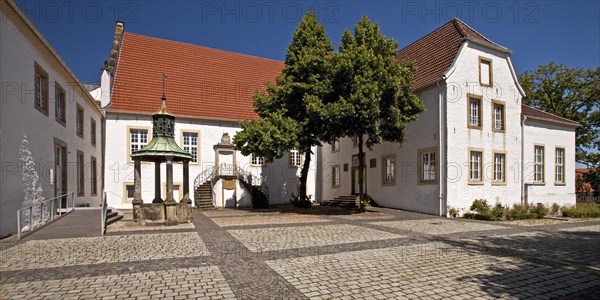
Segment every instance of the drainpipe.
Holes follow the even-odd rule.
[[[445,98],[445,94],[442,90],[440,83],[441,80],[446,80],[445,74],[441,79],[436,82],[438,90],[438,103],[439,108],[438,129],[438,141],[439,139],[438,147],[438,151],[439,155],[438,159],[439,169],[439,208],[440,216],[447,216],[447,212],[446,187],[446,155],[445,157],[447,143],[446,136],[446,123]]]
[[[527,118],[526,114],[522,116],[521,127],[521,205],[525,205],[525,185],[524,166],[524,128]]]

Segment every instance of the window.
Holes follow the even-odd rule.
[[[198,161],[198,133],[196,132],[183,132],[183,150],[191,154],[192,156],[192,163],[197,163]]]
[[[358,147],[358,137],[356,136],[354,137],[352,137],[352,141],[353,147]]]
[[[335,139],[337,140],[335,140],[330,143],[331,145],[332,152],[335,152],[340,150],[340,145],[339,140]]]
[[[131,203],[135,196],[135,187],[133,183],[129,183],[125,184],[125,192],[124,203]]]
[[[48,74],[40,67],[36,63],[35,68],[35,73],[34,78],[35,88],[34,93],[35,91],[34,107],[43,114],[48,115]]]
[[[382,158],[383,172],[383,179],[382,181],[383,185],[394,185],[395,183],[395,155],[388,155],[390,156],[385,156]]]
[[[298,150],[291,150],[289,153],[289,166],[292,167],[296,167],[301,165],[301,156]]]
[[[97,175],[97,163],[96,158],[92,156],[91,159],[91,194],[92,196],[96,196],[97,194],[97,184],[98,180]]]
[[[470,95],[468,97],[469,100],[468,103],[468,127],[470,128],[481,129],[482,125],[482,116],[481,112],[482,108],[482,99],[480,96]]]
[[[482,181],[482,171],[483,153],[480,151],[475,151],[471,150],[470,152],[469,169],[469,181],[473,183],[481,183]]]
[[[545,182],[544,181],[544,146],[537,146],[537,144],[534,148],[534,182],[541,183]]]
[[[494,153],[493,175],[493,181],[496,183],[504,183],[505,181],[505,177],[506,155],[503,153]]]
[[[90,118],[90,126],[91,126],[90,130],[90,134],[91,144],[94,146],[96,146],[96,121],[92,118]]]
[[[332,187],[339,187],[340,185],[340,166],[338,165],[332,167]]]
[[[58,83],[55,83],[55,115],[56,121],[64,126],[66,126],[66,96],[65,92],[60,86]]]
[[[148,142],[148,129],[129,129],[129,133],[130,137],[129,141],[130,149],[130,154],[145,147]]]
[[[505,129],[505,108],[504,104],[496,101],[493,101],[493,131],[504,131]]]
[[[76,125],[77,135],[82,138],[84,137],[84,111],[82,107],[78,104],[77,103],[76,110]]]
[[[78,150],[77,153],[77,190],[78,196],[84,196],[85,194],[84,190],[85,182],[85,173],[84,158],[84,153]]]
[[[419,152],[420,164],[420,182],[432,182],[436,181],[436,152],[432,150],[423,150]]]
[[[480,85],[488,87],[493,85],[492,66],[492,61],[493,60],[481,57],[479,59],[479,77]]]
[[[564,184],[565,182],[564,169],[565,171],[565,152],[564,148],[556,148],[555,155],[555,183],[560,184]]]
[[[252,165],[257,166],[262,166],[264,163],[264,158],[259,156],[252,155],[251,162]]]

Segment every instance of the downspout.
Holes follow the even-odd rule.
[[[445,117],[446,113],[445,108],[445,94],[442,90],[440,83],[441,80],[446,80],[445,74],[441,79],[436,82],[438,90],[438,104],[439,108],[438,127],[438,141],[439,139],[438,147],[438,151],[439,155],[438,159],[439,163],[439,208],[440,216],[447,216],[447,205],[445,189],[446,189],[446,159],[445,155],[446,149],[446,136],[445,132],[446,126]]]
[[[527,117],[526,115],[523,115],[521,123],[521,205],[525,205],[525,181],[524,170],[525,166],[524,161],[524,128]]]

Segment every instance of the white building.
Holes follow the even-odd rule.
[[[133,195],[133,164],[130,158],[131,151],[139,149],[151,140],[152,131],[151,114],[160,107],[163,73],[166,77],[165,88],[168,109],[176,116],[175,139],[183,149],[192,153],[194,158],[190,165],[190,181],[191,193],[210,178],[208,174],[217,162],[215,147],[226,132],[231,139],[241,129],[240,121],[257,118],[252,105],[252,95],[258,89],[263,89],[267,82],[273,82],[280,73],[284,63],[277,61],[125,32],[123,23],[117,23],[111,56],[104,66],[99,90],[92,92],[97,96],[106,112],[106,148],[105,189],[109,205],[118,208],[130,208]],[[300,171],[301,158],[296,151],[266,166],[262,159],[243,156],[239,151],[222,151],[217,164],[237,165],[241,170],[255,174],[255,185],[262,185],[270,204],[288,203],[292,192],[297,194],[297,175]],[[249,206],[250,202],[239,182],[230,186],[219,181],[214,183],[212,207]],[[142,163],[142,197],[146,203],[154,199],[154,183],[155,165]],[[175,199],[181,199],[182,178],[181,165],[174,165]],[[314,194],[315,186],[315,168],[311,168],[307,193]],[[166,172],[161,170],[161,183],[164,196]]]
[[[104,116],[99,106],[51,46],[13,1],[1,0],[0,75],[2,85],[2,94],[0,114],[0,158],[2,169],[2,178],[0,192],[0,238],[17,231],[17,210],[25,206],[58,196],[73,193],[75,206],[99,206],[102,187],[103,146],[102,135]]]
[[[383,143],[366,152],[366,191],[379,205],[439,215],[446,215],[451,207],[467,211],[474,199],[485,199],[491,203],[500,202],[506,205],[518,203],[544,203],[575,204],[575,130],[577,123],[522,105],[523,91],[518,82],[510,57],[510,51],[486,38],[458,19],[454,19],[399,51],[397,59],[413,59],[416,63],[415,92],[426,104],[426,111],[408,126],[408,133],[403,144]],[[338,147],[324,146],[320,154],[323,186],[319,187],[322,193],[321,199],[333,199],[340,196],[357,193],[357,150],[351,139],[341,139]]]

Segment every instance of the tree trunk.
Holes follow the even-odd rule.
[[[366,205],[365,201],[364,188],[364,168],[365,170],[364,161],[363,140],[363,136],[359,134],[358,139],[358,147],[359,151],[358,155],[359,163],[359,172],[358,176],[359,184],[359,198],[360,208],[359,206],[360,211],[364,211]]]
[[[299,191],[299,195],[301,199],[306,199],[307,193],[307,178],[310,166],[311,158],[311,151],[309,150],[309,151],[305,152],[303,165],[301,170]]]

